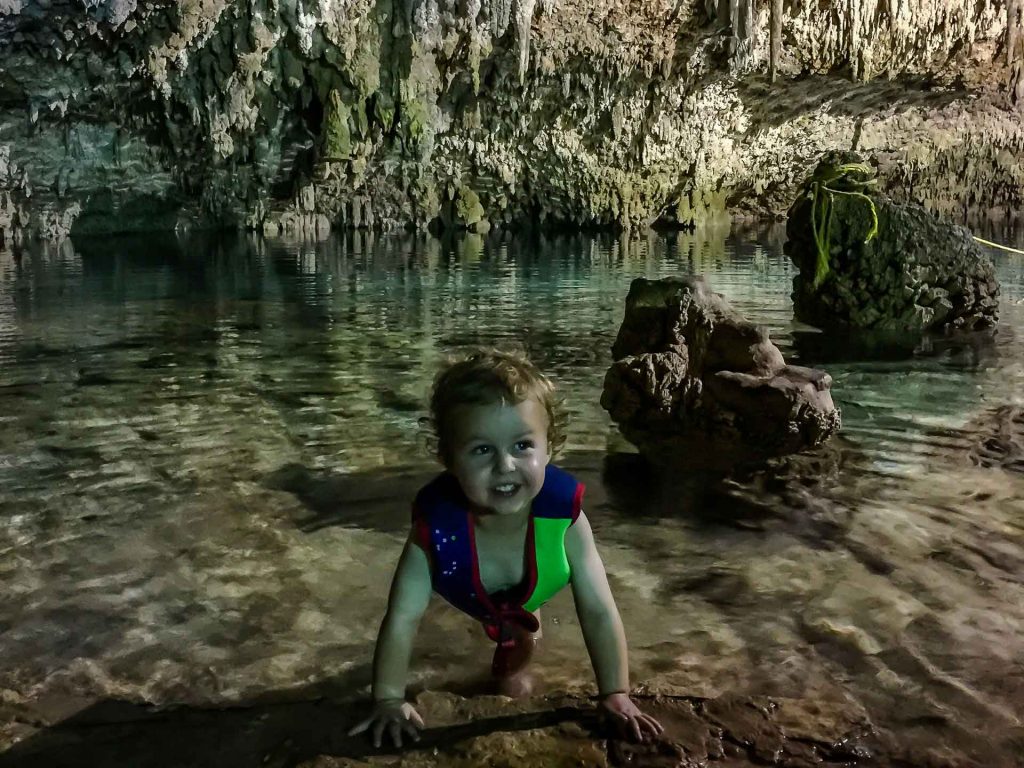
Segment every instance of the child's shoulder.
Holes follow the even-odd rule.
[[[549,464],[542,489],[533,500],[533,518],[553,518],[568,519],[574,523],[581,508],[585,486],[570,473],[554,465]]]
[[[447,471],[443,471],[426,483],[417,491],[412,504],[413,520],[420,519],[432,515],[439,510],[456,508],[460,507],[462,494],[461,489],[456,478]]]
[[[458,480],[446,469],[438,473],[418,489],[416,496],[418,498],[422,496],[446,492],[451,490],[453,484],[457,487]]]

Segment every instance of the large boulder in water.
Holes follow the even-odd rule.
[[[867,329],[884,332],[920,332],[930,330],[971,330],[991,327],[997,319],[999,286],[990,261],[966,228],[939,220],[919,206],[892,202],[875,192],[870,186],[873,170],[852,153],[830,153],[822,159],[788,212],[786,252],[800,271],[794,279],[794,310],[797,318],[820,328]]]
[[[612,350],[615,361],[607,373],[601,403],[626,437],[651,458],[695,468],[718,468],[789,454],[821,444],[840,427],[840,415],[830,396],[831,377],[823,371],[787,365],[779,349],[769,340],[767,332],[742,318],[702,278],[634,279],[627,297],[625,315]]]

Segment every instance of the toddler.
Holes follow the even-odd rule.
[[[479,622],[496,645],[491,671],[504,694],[523,695],[530,687],[524,671],[540,633],[538,608],[567,585],[571,586],[584,639],[595,672],[601,711],[625,732],[642,741],[663,731],[659,722],[640,711],[629,697],[627,653],[624,631],[588,521],[581,507],[584,486],[549,461],[564,441],[556,411],[554,385],[527,359],[499,351],[480,351],[443,369],[435,381],[429,406],[440,459],[446,470],[419,491],[414,502],[411,530],[394,575],[385,616],[378,634],[373,665],[373,712],[350,730],[350,735],[369,730],[377,747],[386,731],[399,747],[404,734],[416,739],[424,721],[404,696],[413,639],[433,590]]]

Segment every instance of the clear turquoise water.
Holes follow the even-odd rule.
[[[977,423],[992,406],[1024,403],[1024,258],[992,252],[1002,286],[1002,316],[994,339],[923,343],[913,355],[858,354],[793,321],[789,296],[793,274],[776,230],[738,239],[716,232],[624,239],[584,237],[442,241],[350,235],[310,245],[196,237],[92,240],[0,259],[0,680],[10,699],[27,702],[67,692],[158,702],[221,702],[314,689],[352,693],[367,682],[369,657],[413,492],[433,470],[418,423],[431,379],[444,356],[476,344],[520,344],[559,383],[571,415],[565,463],[588,482],[588,506],[629,634],[634,680],[656,690],[712,695],[729,691],[829,700],[860,711],[904,742],[1013,759],[1024,725],[1024,480],[1020,474],[973,466],[966,453],[980,439]],[[828,369],[845,427],[823,481],[796,495],[765,496],[763,511],[682,494],[670,479],[643,477],[598,401],[630,279],[699,272],[741,312],[767,327],[789,361]],[[487,665],[487,649],[478,630],[442,605],[425,620],[415,663],[415,685],[459,689]],[[547,690],[587,690],[591,676],[567,595],[545,610],[545,649],[538,663]]]

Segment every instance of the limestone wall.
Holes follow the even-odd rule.
[[[1005,0],[790,0],[779,4],[745,0],[0,0],[0,232],[7,244],[29,236],[58,237],[67,232],[225,225],[320,232],[335,226],[387,228],[436,222],[478,228],[521,220],[638,227],[659,218],[697,224],[726,210],[756,215],[783,211],[799,181],[822,150],[855,147],[880,159],[883,182],[893,193],[960,218],[981,213],[1006,215],[1022,208],[1024,133],[1014,99],[1024,55],[1018,10],[1010,27]],[[781,7],[782,42],[776,83],[768,84],[771,7]]]

